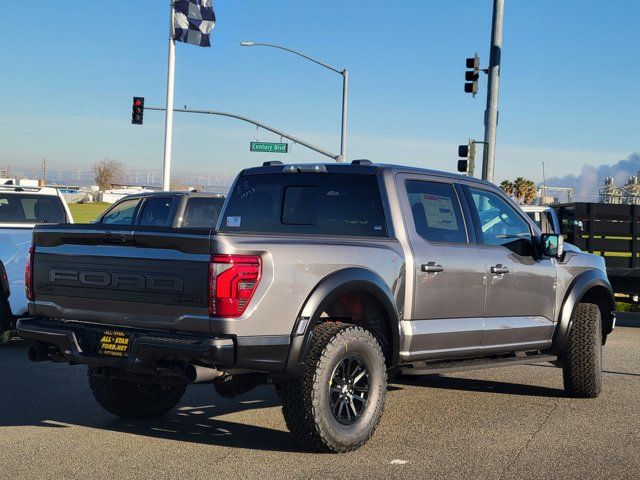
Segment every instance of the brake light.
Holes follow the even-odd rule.
[[[26,296],[28,301],[34,301],[33,286],[33,263],[35,250],[35,246],[31,246],[29,250],[29,257],[25,269],[25,284]]]
[[[261,276],[261,258],[257,256],[235,255],[216,255],[211,258],[209,273],[209,312],[211,316],[234,318],[240,317],[244,312],[258,286]]]

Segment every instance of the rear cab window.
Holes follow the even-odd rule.
[[[218,197],[190,197],[187,201],[184,218],[182,226],[186,228],[206,228],[215,229],[224,202],[224,198]]]
[[[378,181],[376,175],[366,174],[322,173],[296,173],[292,174],[259,174],[242,176],[236,182],[220,225],[220,232],[279,233],[387,237],[388,233]]]
[[[53,195],[40,195],[16,193],[14,194],[0,194],[0,223],[66,223],[66,213],[60,198]]]

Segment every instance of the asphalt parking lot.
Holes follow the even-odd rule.
[[[18,339],[0,350],[0,470],[2,478],[259,478],[263,479],[308,478],[328,479],[389,478],[608,478],[640,478],[640,328],[618,327],[605,347],[604,392],[597,400],[566,399],[562,390],[561,371],[548,365],[525,366],[427,377],[390,385],[384,417],[372,441],[361,450],[344,455],[316,454],[301,451],[286,431],[276,393],[269,387],[259,388],[234,400],[218,398],[210,385],[191,387],[176,410],[159,421],[134,423],[120,420],[98,408],[87,387],[85,367],[46,363],[32,364],[26,360],[26,344]]]

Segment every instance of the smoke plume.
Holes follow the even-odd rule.
[[[637,175],[640,170],[640,154],[636,152],[632,154],[627,158],[612,165],[603,164],[599,166],[587,165],[583,165],[580,174],[577,176],[573,174],[562,177],[552,177],[548,179],[546,183],[549,186],[570,187],[575,188],[574,201],[597,201],[598,191],[603,184],[606,177],[613,177],[615,181],[615,186],[621,186],[625,184],[630,176]]]

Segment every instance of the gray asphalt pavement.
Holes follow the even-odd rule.
[[[429,478],[547,479],[640,478],[640,328],[618,327],[605,347],[604,393],[597,399],[569,399],[563,395],[561,371],[549,365],[524,366],[429,377],[390,385],[384,417],[372,441],[361,450],[343,455],[315,454],[301,451],[286,432],[277,395],[270,387],[262,387],[234,400],[218,398],[210,385],[191,387],[176,410],[161,420],[141,423],[122,421],[99,409],[88,390],[85,367],[46,363],[32,364],[27,361],[25,343],[17,340],[0,349],[0,478],[32,478],[182,478],[263,479],[312,478],[324,479]]]

